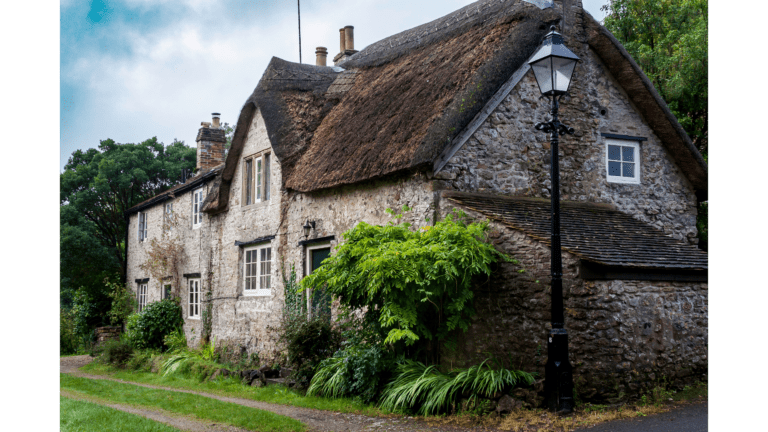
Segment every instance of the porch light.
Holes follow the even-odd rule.
[[[550,26],[550,32],[545,37],[540,46],[529,62],[541,92],[545,96],[551,96],[562,95],[567,93],[571,83],[571,79],[577,62],[579,61],[579,57],[572,52],[564,45],[563,36],[555,31],[555,26]]]
[[[308,219],[303,227],[304,238],[308,238],[309,235],[312,228]]]

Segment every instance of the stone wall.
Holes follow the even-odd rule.
[[[95,345],[99,346],[107,341],[114,340],[119,340],[121,332],[121,327],[117,326],[108,326],[104,327],[98,327],[95,329],[96,341]]]
[[[560,111],[560,120],[576,129],[575,135],[562,137],[560,143],[561,199],[568,200],[610,203],[618,209],[654,226],[674,237],[694,244],[698,243],[696,226],[697,204],[694,190],[662,144],[594,52],[576,44],[569,45],[581,58],[573,79],[572,98],[563,100]],[[530,70],[506,98],[436,176],[441,182],[441,188],[469,191],[478,191],[549,198],[551,186],[549,175],[551,153],[548,134],[533,130],[535,122],[550,120],[550,101],[540,98],[540,91]],[[648,138],[640,146],[640,184],[608,183],[606,169],[606,144],[601,132]]]
[[[574,379],[579,396],[585,399],[605,400],[625,394],[635,394],[658,385],[663,379],[680,385],[700,378],[707,370],[708,323],[707,284],[618,280],[610,281],[589,281],[579,278],[579,260],[564,250],[563,255],[563,282],[566,325],[570,342],[570,360],[574,368]],[[519,260],[521,264],[501,263],[488,281],[479,281],[475,293],[476,316],[468,332],[458,336],[457,352],[446,352],[444,362],[455,366],[475,364],[489,357],[495,357],[508,366],[536,372],[543,376],[547,355],[547,338],[550,327],[550,248],[521,232],[491,222],[491,239],[496,247]],[[452,206],[441,202],[440,211],[445,215]],[[471,216],[483,219],[480,215],[467,210]]]

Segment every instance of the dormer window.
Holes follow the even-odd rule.
[[[271,195],[270,190],[270,153],[263,153],[250,156],[244,159],[243,170],[243,202],[245,206],[269,200]]]
[[[619,183],[640,184],[640,143],[636,141],[612,139],[606,139],[606,159],[607,181],[614,183]]]
[[[199,228],[202,224],[202,214],[201,210],[203,199],[203,189],[201,188],[193,191],[193,202],[192,213],[193,229]]]

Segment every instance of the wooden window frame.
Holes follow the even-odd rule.
[[[201,209],[203,200],[204,200],[203,196],[204,188],[199,188],[194,190],[192,198],[192,229],[199,229],[202,225],[202,213]]]
[[[315,250],[324,249],[330,249],[333,253],[333,248],[329,240],[328,242],[324,242],[306,246],[306,275],[312,274],[312,255]],[[307,293],[306,300],[306,305],[309,316],[312,317],[314,313],[312,306],[312,297],[314,289],[309,289]]]
[[[242,195],[243,208],[249,206],[256,204],[268,202],[271,198],[271,151],[260,152],[244,157],[242,168],[243,172]],[[250,164],[250,172],[248,169]]]
[[[188,291],[187,301],[188,305],[187,318],[200,320],[201,316],[201,303],[200,298],[202,291],[201,282],[201,278],[190,278],[187,283]],[[194,285],[195,291],[192,290]]]
[[[248,296],[271,296],[274,278],[274,256],[272,252],[271,244],[262,244],[243,248],[243,295]],[[248,275],[248,264],[255,264],[256,270],[256,275]],[[269,287],[263,288],[262,280],[264,276],[269,276]],[[249,262],[247,258],[249,252],[253,253],[255,250],[256,260]],[[268,250],[269,260],[262,260],[262,250]],[[248,288],[248,279],[256,281],[256,288]],[[269,274],[263,274],[263,264],[269,263]]]
[[[608,182],[622,184],[641,184],[641,149],[639,141],[631,140],[625,140],[610,138],[605,140],[605,158],[606,178]],[[622,149],[619,153],[623,154],[623,148],[633,148],[634,156],[634,177],[614,176],[610,174],[609,162],[620,162],[622,161],[613,160],[609,159],[609,146],[618,146]],[[622,173],[624,163],[622,162]]]

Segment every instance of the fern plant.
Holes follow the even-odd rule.
[[[484,397],[492,397],[495,393],[511,389],[521,381],[531,385],[534,380],[533,375],[526,372],[501,368],[494,370],[488,364],[488,360],[466,369],[458,369],[444,374],[435,365],[427,366],[420,362],[410,360],[406,360],[398,365],[395,377],[384,389],[380,405],[384,409],[392,411],[413,409],[417,406],[419,415],[429,415],[447,411],[463,392],[469,392],[471,398]]]

